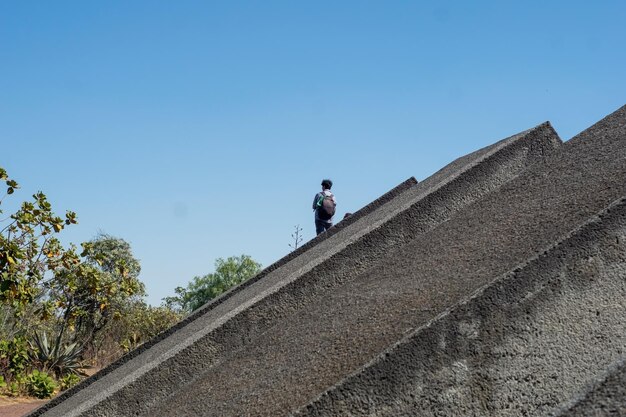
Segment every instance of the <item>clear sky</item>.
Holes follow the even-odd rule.
[[[23,186],[13,200],[23,201],[39,189],[46,193],[59,215],[69,209],[78,213],[79,223],[63,232],[65,242],[81,243],[102,231],[129,241],[141,265],[151,304],[155,305],[196,276],[212,272],[215,258],[247,253],[266,267],[288,253],[295,224],[301,225],[306,241],[315,235],[311,203],[322,178],[330,177],[338,200],[338,216],[355,211],[409,177],[424,178],[460,156],[550,119],[564,141],[626,103],[626,1],[187,1],[0,1],[0,164]]]

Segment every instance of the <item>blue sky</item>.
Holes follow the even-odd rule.
[[[212,272],[215,258],[247,253],[266,267],[288,253],[295,224],[301,225],[306,241],[315,235],[310,204],[322,178],[333,178],[339,216],[358,209],[409,177],[424,178],[456,158],[549,119],[565,141],[626,102],[626,1],[385,1],[231,1],[144,1],[2,1],[0,5],[0,163],[22,186],[13,201],[22,201],[40,189],[47,194],[57,212],[77,211],[80,224],[63,232],[63,241],[81,243],[102,231],[129,241],[142,265],[141,279],[146,283],[150,303],[155,305],[196,276]]]

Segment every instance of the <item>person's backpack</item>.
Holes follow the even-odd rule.
[[[319,199],[317,203],[318,217],[323,220],[330,220],[334,216],[335,212],[335,204],[333,200],[331,195],[322,194]]]

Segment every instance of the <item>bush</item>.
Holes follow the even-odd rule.
[[[53,371],[57,378],[70,373],[81,374],[84,367],[81,362],[82,347],[75,343],[70,344],[66,346],[61,346],[61,341],[57,339],[50,343],[45,332],[40,335],[35,333],[30,345],[30,358],[33,364],[38,364],[42,369]]]
[[[19,380],[15,380],[8,385],[8,395],[13,397],[18,396],[22,393],[22,383],[21,379]]]
[[[28,346],[24,338],[19,337],[15,337],[11,340],[0,340],[0,375],[6,383],[10,383],[15,379],[23,375],[29,362]]]
[[[60,387],[61,391],[67,390],[68,389],[74,386],[80,382],[81,378],[77,375],[73,373],[69,373],[67,374],[61,378],[60,383]]]
[[[166,307],[153,307],[142,301],[136,301],[124,306],[114,314],[113,318],[96,338],[95,349],[86,351],[83,356],[86,362],[90,363],[96,367],[104,367],[129,351],[134,349],[175,324],[181,319],[182,315]]]
[[[43,399],[52,397],[57,386],[56,382],[47,373],[35,370],[27,376],[26,385],[27,390],[29,394],[37,398]]]

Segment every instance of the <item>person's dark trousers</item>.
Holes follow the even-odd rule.
[[[331,227],[332,227],[332,223],[331,223],[316,219],[315,222],[316,230],[316,234],[318,235],[323,232],[327,230]]]

